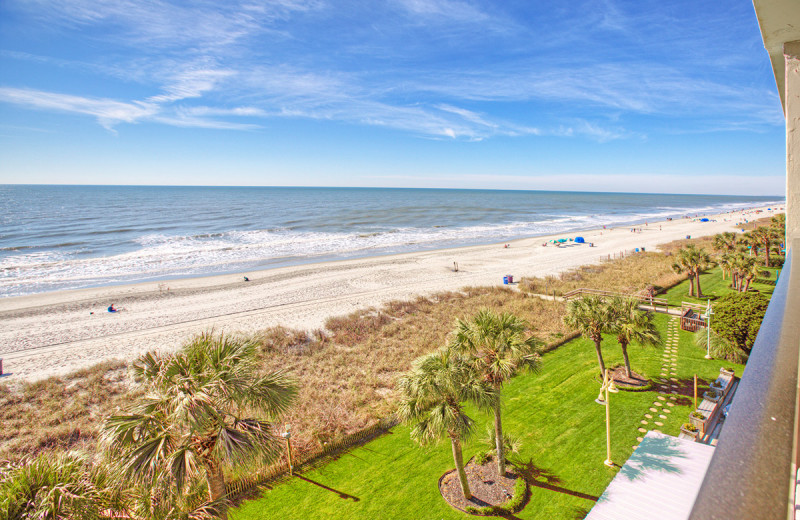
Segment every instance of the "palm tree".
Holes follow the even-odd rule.
[[[9,520],[19,520],[32,518],[51,519],[71,518],[92,519],[106,518],[108,511],[120,511],[124,509],[125,495],[119,482],[114,479],[114,473],[101,463],[91,464],[88,457],[76,452],[64,453],[44,453],[38,456],[25,458],[17,464],[8,463],[0,469],[0,517]]]
[[[771,218],[770,227],[773,231],[775,238],[781,242],[784,242],[786,233],[785,225],[786,223],[786,215],[783,213],[776,215]]]
[[[601,349],[602,334],[609,330],[612,318],[607,304],[598,296],[585,296],[578,299],[570,300],[567,305],[566,314],[563,319],[566,325],[577,330],[586,338],[594,342],[601,374],[605,374],[605,366]]]
[[[754,261],[751,257],[746,256],[742,253],[735,254],[728,261],[732,276],[732,286],[734,290],[741,291],[743,286],[742,285],[744,274],[749,268],[749,267]]]
[[[736,233],[732,232],[724,232],[714,236],[713,242],[713,246],[715,250],[722,252],[731,252],[736,250],[737,237]]]
[[[224,468],[230,465],[267,464],[279,456],[282,444],[273,431],[273,420],[289,408],[296,394],[296,383],[282,372],[258,375],[256,371],[254,343],[207,333],[197,337],[175,354],[162,355],[154,353],[144,354],[133,366],[134,377],[144,384],[146,393],[128,412],[108,418],[104,427],[106,439],[114,455],[120,460],[126,475],[140,482],[154,482],[164,478],[173,481],[179,491],[190,481],[205,477],[210,503],[224,501],[226,494]],[[220,507],[220,518],[227,518],[225,504]]]
[[[410,371],[399,379],[398,386],[401,394],[398,415],[403,422],[415,424],[411,431],[411,438],[421,444],[438,441],[444,435],[450,438],[454,461],[464,497],[468,500],[472,497],[464,466],[461,444],[473,434],[474,421],[466,415],[462,403],[466,401],[474,403],[479,409],[488,410],[495,408],[497,397],[493,389],[479,378],[473,364],[462,357],[453,355],[448,349],[442,348],[437,351],[417,359]]]
[[[749,231],[742,235],[738,242],[742,252],[749,252],[749,256],[757,255],[760,248],[760,243],[752,233]]]
[[[751,232],[752,239],[763,246],[764,256],[764,267],[770,267],[770,260],[769,256],[770,252],[770,245],[774,237],[773,232],[769,227],[761,226]]]
[[[753,279],[756,277],[761,276],[767,277],[770,275],[770,271],[761,268],[754,259],[745,257],[746,262],[743,262],[743,278],[746,284],[739,290],[742,292],[747,292]]]
[[[718,256],[716,260],[722,271],[722,277],[725,281],[726,275],[732,277],[732,260],[734,256],[734,252],[725,252]]]
[[[690,285],[689,296],[695,296],[695,284],[696,286],[696,297],[701,298],[703,297],[700,285],[700,275],[712,262],[708,253],[703,248],[697,248],[694,244],[690,244],[676,251],[676,261],[672,266],[673,270],[679,273],[686,272],[690,280]]]
[[[484,381],[491,385],[498,396],[498,400],[494,410],[494,422],[498,470],[500,475],[505,475],[505,458],[501,417],[501,393],[503,384],[522,369],[537,371],[540,365],[540,351],[541,343],[533,336],[527,333],[529,328],[525,321],[509,313],[498,314],[486,309],[480,311],[469,321],[457,320],[453,337],[449,347],[455,353],[466,357],[473,363]]]
[[[639,310],[639,301],[632,298],[615,297],[609,303],[613,317],[611,325],[611,332],[615,334],[622,350],[627,377],[631,379],[632,375],[627,349],[629,344],[634,343],[644,346],[654,346],[661,343],[661,337],[653,321],[653,314],[649,312],[643,312]]]

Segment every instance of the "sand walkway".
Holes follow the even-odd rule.
[[[634,234],[629,227],[611,230],[595,229],[563,236],[581,236],[595,245],[571,244],[567,247],[541,246],[552,236],[516,240],[506,248],[503,243],[298,266],[246,273],[250,280],[244,283],[242,275],[227,275],[42,294],[0,300],[0,357],[4,358],[5,371],[13,374],[2,381],[31,380],[65,373],[112,358],[129,359],[151,349],[173,349],[198,332],[211,329],[228,332],[251,332],[278,324],[308,330],[322,328],[327,318],[389,301],[466,287],[502,284],[505,274],[512,274],[516,280],[524,276],[553,274],[581,265],[592,263],[637,247],[655,251],[658,245],[691,235],[702,236],[732,230],[737,221],[775,214],[765,211],[757,215],[739,212],[710,216],[711,223],[688,219],[649,223]],[[111,315],[105,308],[112,303],[125,310]]]

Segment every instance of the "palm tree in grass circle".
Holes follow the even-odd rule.
[[[445,435],[450,439],[453,457],[464,497],[468,500],[472,497],[464,465],[461,444],[473,434],[474,422],[465,412],[462,403],[471,402],[484,411],[493,409],[497,401],[497,396],[491,387],[480,380],[474,366],[462,357],[453,355],[448,349],[442,348],[435,352],[417,359],[411,370],[399,379],[400,400],[398,416],[402,422],[413,424],[410,437],[422,445],[438,441]]]
[[[190,482],[202,477],[206,481],[210,502],[220,503],[219,518],[227,518],[225,503],[226,493],[224,470],[226,466],[264,464],[274,461],[282,452],[282,442],[275,434],[272,421],[288,409],[296,394],[296,383],[281,371],[259,376],[256,370],[254,343],[208,333],[199,336],[175,354],[161,355],[149,352],[133,364],[134,377],[144,385],[146,392],[128,411],[108,418],[104,427],[104,435],[111,453],[121,464],[126,475],[146,485],[167,479],[173,482],[179,492]]]
[[[644,346],[655,346],[661,344],[661,338],[657,328],[653,322],[653,314],[639,310],[639,301],[635,299],[615,297],[609,303],[612,315],[610,330],[616,337],[622,351],[627,378],[633,378],[627,348],[632,343]]]
[[[498,314],[485,309],[479,311],[470,321],[457,320],[455,329],[449,348],[457,354],[468,357],[478,371],[482,379],[493,387],[498,397],[494,412],[495,439],[498,471],[501,476],[506,474],[505,447],[502,426],[500,398],[503,384],[521,370],[537,371],[540,366],[540,354],[541,342],[528,333],[529,328],[525,321],[509,313]]]
[[[605,374],[606,370],[601,348],[602,334],[609,331],[612,319],[612,315],[607,304],[599,296],[585,296],[577,299],[571,300],[567,303],[566,314],[563,319],[564,323],[568,326],[579,331],[582,336],[593,341],[595,347],[601,374]]]

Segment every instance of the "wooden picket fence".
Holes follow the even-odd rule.
[[[293,462],[293,471],[296,472],[302,469],[312,467],[317,464],[323,463],[329,458],[349,449],[362,445],[382,435],[400,422],[393,416],[384,419],[364,429],[305,453],[295,455]],[[281,479],[287,476],[289,472],[288,460],[283,457],[280,461],[255,471],[245,476],[230,481],[226,487],[229,498],[235,498],[255,488]]]

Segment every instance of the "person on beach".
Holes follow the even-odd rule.
[[[116,309],[113,303],[107,308],[107,310],[109,313],[113,313],[118,312],[118,311],[117,307]]]

